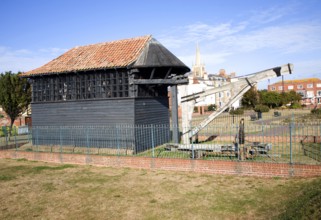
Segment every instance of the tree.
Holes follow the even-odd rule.
[[[0,73],[0,104],[10,119],[9,138],[11,135],[12,127],[15,120],[19,115],[21,113],[27,108],[31,100],[31,89],[26,79],[23,79],[18,76],[21,73],[15,74],[10,71],[4,74]]]
[[[278,92],[272,91],[262,91],[260,94],[261,99],[261,103],[270,107],[271,108],[277,107],[281,105],[281,96]]]
[[[291,102],[290,94],[287,92],[282,92],[280,95],[281,102],[280,100],[281,106],[284,105],[285,105]]]
[[[302,96],[294,91],[290,91],[288,94],[289,98],[288,96],[289,102],[291,102],[291,104],[295,103],[295,102],[299,103],[302,98]]]
[[[244,94],[242,99],[241,102],[244,107],[249,107],[254,108],[258,103],[259,105],[259,94],[256,89],[256,88],[253,87]]]

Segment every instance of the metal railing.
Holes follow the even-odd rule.
[[[42,127],[33,127],[29,129],[27,134],[20,135],[16,134],[10,137],[10,141],[7,136],[0,138],[0,149],[8,149],[21,151],[67,153],[97,155],[134,156],[160,158],[177,158],[197,160],[222,160],[243,161],[289,163],[314,164],[321,164],[321,124],[303,124],[290,122],[281,124],[265,123],[254,123],[249,120],[245,120],[244,133],[244,137],[240,137],[240,127],[238,123],[212,124],[199,132],[198,136],[193,138],[190,144],[176,143],[172,143],[172,128],[167,125],[134,125],[122,124],[106,126],[90,126],[84,127],[80,126]]]

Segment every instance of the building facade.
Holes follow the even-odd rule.
[[[306,79],[288,80],[280,81],[270,85],[268,85],[268,91],[285,92],[294,91],[302,96],[302,98],[301,103],[305,105],[321,105],[321,79],[315,78],[308,78]]]

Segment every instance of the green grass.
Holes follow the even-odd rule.
[[[39,166],[33,167],[33,170],[37,172],[39,172],[45,170],[62,170],[67,168],[71,168],[75,166],[74,165],[66,164],[58,166]]]
[[[316,219],[320,216],[321,198],[321,178],[291,178],[287,179],[278,177],[269,178],[215,175],[181,172],[156,171],[122,168],[115,168],[56,164],[18,160],[0,159],[0,201],[1,205],[0,219],[56,219],[58,214],[60,219],[196,219],[305,219]]]
[[[321,179],[319,178],[307,184],[303,184],[300,191],[298,196],[297,199],[291,200],[290,200],[286,203],[286,207],[284,212],[277,217],[276,219],[288,220],[315,219],[320,219],[321,213]]]
[[[0,175],[0,181],[7,181],[15,179],[15,177],[11,175]]]
[[[136,156],[148,157],[163,158],[175,158],[186,159],[190,158],[190,154],[189,152],[177,151],[169,151],[165,150],[165,146],[157,146],[159,147],[155,147],[155,149],[150,149],[146,151],[136,154]]]
[[[20,158],[18,159],[16,160],[18,161],[29,161],[25,158]]]

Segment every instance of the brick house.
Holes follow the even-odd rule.
[[[20,115],[18,117],[14,122],[14,126],[18,126],[16,127],[28,125],[31,126],[31,110],[29,107],[27,110]],[[6,113],[0,105],[0,127],[3,126],[9,126],[10,124],[10,119],[8,115]]]
[[[270,85],[268,85],[268,91],[285,92],[294,91],[302,96],[302,104],[309,105],[321,105],[321,79],[317,78],[305,78],[307,79],[288,80],[280,81]]]

